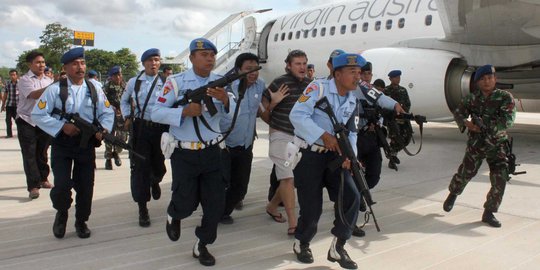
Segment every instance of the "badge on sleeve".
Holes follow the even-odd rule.
[[[159,96],[161,97],[158,97],[157,101],[161,103],[164,103],[168,100],[166,98]]]
[[[307,101],[310,97],[311,96],[303,95],[299,97],[298,102],[303,103]]]
[[[169,93],[173,87],[172,83],[169,79],[165,84],[163,88],[163,95],[165,95]]]
[[[106,108],[109,108],[110,106],[110,102],[106,99],[105,98],[104,104]]]
[[[309,94],[310,92],[318,90],[318,85],[314,83],[313,83],[309,85],[305,91],[305,95]]]
[[[48,102],[44,101],[43,101],[40,99],[38,103],[38,107],[41,111],[42,110],[46,107],[46,103]]]

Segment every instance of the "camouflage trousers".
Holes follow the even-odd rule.
[[[124,121],[121,115],[115,117],[115,122],[112,133],[111,134],[120,138],[124,141],[127,141],[128,137],[128,132],[123,130]],[[122,152],[123,148],[109,144],[110,143],[105,143],[105,150],[104,155],[105,159],[112,159],[114,156],[114,152],[115,154],[119,154]]]
[[[413,131],[410,122],[406,122],[400,119],[393,123],[388,125],[388,132],[390,140],[390,147],[393,153],[397,153],[402,150],[410,143],[412,136]]]
[[[487,195],[484,205],[485,209],[492,212],[497,212],[502,200],[504,193],[506,184],[509,178],[507,162],[505,149],[503,144],[495,146],[476,146],[469,143],[467,147],[466,152],[461,165],[459,167],[457,172],[453,177],[449,186],[449,192],[456,195],[460,195],[469,181],[477,174],[478,170],[481,165],[484,158],[485,158],[489,166],[490,172],[489,176],[491,184],[491,187]]]

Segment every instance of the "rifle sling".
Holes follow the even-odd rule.
[[[422,148],[423,138],[423,122],[420,121],[416,123],[419,125],[420,137],[420,145],[416,153],[412,154],[407,148],[408,147],[404,147],[404,149],[403,149],[406,154],[410,156],[416,156],[420,152]]]

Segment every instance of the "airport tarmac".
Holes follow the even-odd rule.
[[[367,237],[350,239],[345,248],[362,269],[539,269],[540,261],[540,132],[540,114],[518,113],[516,126],[509,131],[515,141],[514,150],[521,165],[517,170],[526,170],[527,174],[513,176],[506,190],[503,202],[496,216],[502,223],[502,228],[492,228],[480,222],[484,200],[490,185],[488,168],[485,163],[457,201],[452,213],[442,211],[442,204],[448,193],[447,187],[461,160],[465,149],[466,135],[459,133],[454,123],[429,123],[425,125],[423,150],[418,156],[409,157],[400,152],[399,172],[387,168],[387,160],[383,159],[383,170],[380,183],[372,192],[376,205],[372,206],[382,230],[378,233],[371,221],[366,226]],[[51,230],[55,212],[51,205],[49,190],[41,189],[41,196],[32,202],[28,197],[19,144],[16,138],[0,138],[0,269],[207,269],[192,257],[191,250],[195,242],[194,229],[200,221],[201,208],[182,222],[182,234],[179,242],[171,242],[165,232],[166,209],[170,196],[171,174],[167,160],[168,171],[162,184],[162,199],[148,203],[152,225],[148,228],[138,227],[138,208],[131,198],[129,180],[129,167],[126,152],[121,155],[124,164],[111,171],[104,170],[103,146],[97,150],[97,167],[92,214],[88,223],[93,235],[88,239],[79,239],[74,232],[74,206],[71,210],[65,239],[55,239]],[[287,225],[276,223],[265,213],[265,209],[271,162],[268,158],[268,128],[263,122],[258,122],[258,139],[255,143],[252,175],[248,193],[244,202],[244,209],[233,213],[234,225],[219,225],[217,242],[207,247],[217,260],[214,269],[340,269],[338,264],[327,261],[326,256],[333,236],[329,233],[333,220],[333,205],[326,199],[317,234],[311,244],[315,261],[312,265],[298,263],[292,251],[293,238],[286,235]],[[0,117],[0,137],[5,135],[4,113]],[[418,145],[412,145],[410,150],[415,150]]]

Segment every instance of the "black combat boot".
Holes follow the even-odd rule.
[[[139,209],[139,225],[142,227],[149,227],[151,224],[148,211],[147,204],[146,202],[140,202],[138,203]]]
[[[76,219],[75,225],[76,233],[79,238],[89,238],[91,234],[91,232],[88,227],[85,221],[77,220]]]
[[[487,210],[484,210],[482,217],[482,222],[486,223],[493,227],[501,227],[501,223],[496,219],[492,212],[486,209]]]
[[[68,212],[66,211],[58,211],[56,214],[54,223],[53,224],[53,233],[56,238],[63,238],[65,234],[66,229],[66,225],[68,217]]]
[[[358,237],[364,237],[366,233],[358,226],[355,226],[353,230],[352,235]]]
[[[193,248],[193,252],[192,253],[193,257],[198,259],[200,263],[201,264],[205,266],[211,266],[215,265],[215,260],[214,256],[211,255],[206,247],[206,244],[201,243],[198,239]]]
[[[116,166],[121,166],[122,164],[122,162],[117,152],[114,152],[112,153],[114,160]]]
[[[112,163],[111,159],[106,159],[105,165],[105,169],[107,170],[111,170],[113,169],[112,167]]]
[[[336,238],[335,236],[328,252],[327,259],[331,262],[338,262],[341,267],[347,269],[356,269],[358,268],[356,263],[351,259],[346,251],[345,252],[344,245],[346,240]]]
[[[168,218],[166,222],[166,231],[168,236],[171,241],[177,241],[180,237],[181,231],[180,227],[181,224],[179,219],[172,218],[171,216],[168,216]]]
[[[457,195],[450,193],[446,199],[443,204],[443,210],[447,212],[450,212],[452,209],[457,198]]]
[[[293,250],[297,257],[298,261],[302,262],[303,263],[313,263],[313,257],[311,249],[309,247],[309,243],[302,243],[298,240],[296,239],[293,245]]]

